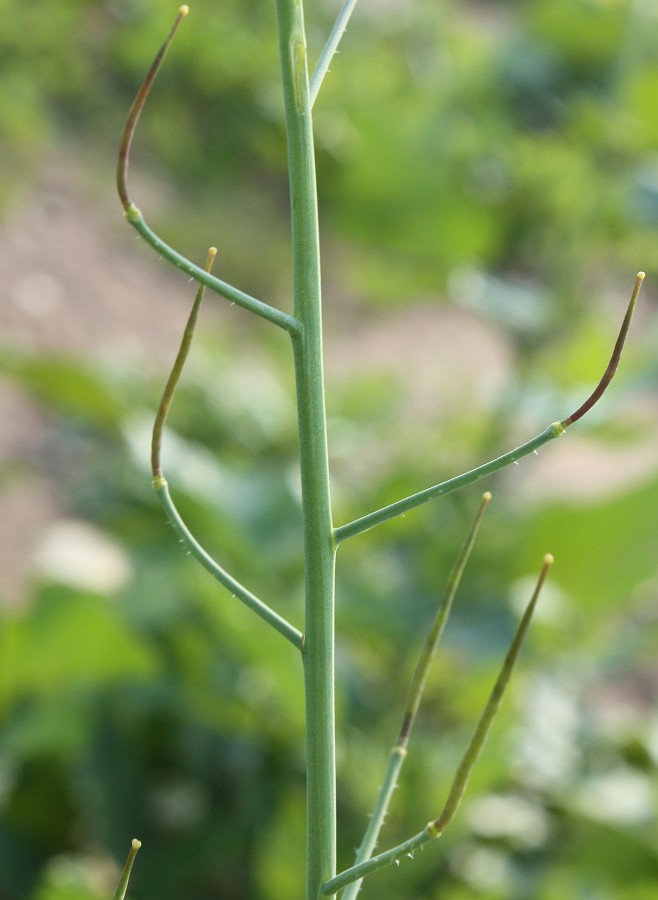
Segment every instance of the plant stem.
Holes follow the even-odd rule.
[[[132,204],[127,187],[127,177],[129,162],[130,150],[137,123],[143,110],[156,77],[171,43],[183,20],[189,13],[188,5],[182,5],[179,9],[175,20],[168,34],[153,60],[139,89],[136,97],[129,111],[122,135],[119,150],[117,168],[117,188],[120,200],[126,212]]]
[[[542,588],[548,572],[554,561],[551,554],[546,554],[534,591],[517,629],[495,683],[457,770],[444,807],[436,819],[428,823],[422,831],[398,845],[351,867],[323,885],[321,893],[325,896],[333,896],[347,886],[382,868],[407,856],[412,858],[415,851],[433,839],[441,837],[457,811],[467,786],[471,774],[484,745],[500,707],[505,692],[508,685]]]
[[[463,797],[471,774],[485,743],[501,705],[523,642],[528,630],[541,591],[549,571],[554,562],[553,554],[546,554],[534,591],[523,615],[483,712],[479,719],[470,742],[458,769],[442,812],[431,825],[426,826],[427,830],[438,836],[442,834],[453,819]]]
[[[433,622],[421,652],[409,691],[400,731],[391,751],[382,783],[372,815],[355,859],[355,866],[370,858],[377,841],[401,769],[406,758],[409,739],[418,711],[431,665],[451,610],[453,601],[466,565],[470,556],[484,512],[491,499],[491,493],[485,492],[473,524],[452,568]],[[341,900],[356,900],[363,880],[357,880],[348,886]]]
[[[133,204],[124,211],[126,219],[153,249],[175,266],[220,296],[293,334],[299,327],[299,322],[293,317],[246,293],[211,274],[195,264],[179,253],[155,233],[145,221],[140,210]]]
[[[635,308],[645,276],[645,272],[639,272],[636,277],[636,281],[628,307],[607,367],[597,386],[588,398],[577,410],[561,422],[566,428],[584,416],[598,401],[602,397],[615,374],[619,363]]]
[[[153,478],[152,484],[158,498],[164,509],[168,519],[180,541],[194,558],[219,582],[230,591],[233,596],[240,601],[287,639],[299,650],[302,646],[303,640],[302,634],[285,619],[246,588],[215,561],[193,536],[180,515],[170,495],[167,481],[161,473]]]
[[[320,263],[316,180],[302,0],[276,0],[279,42],[285,108],[292,225],[294,312],[300,327],[292,336],[297,392],[304,537],[305,581],[305,633],[303,649],[306,702],[307,778],[307,900],[318,900],[322,884],[335,873],[336,816],[335,805],[334,664],[334,574],[335,548],[331,518],[323,370]]]
[[[174,530],[182,543],[193,557],[237,598],[301,650],[302,636],[300,632],[241,584],[215,561],[200,545],[191,533],[179,513],[170,495],[167,482],[163,473],[161,461],[162,435],[172,401],[186,362],[193,338],[199,311],[205,291],[205,284],[200,284],[184,332],[179,350],[167,381],[155,419],[152,436],[151,450],[152,484]],[[210,247],[204,269],[209,274],[216,254],[216,248]]]
[[[153,60],[131,107],[121,136],[116,175],[118,192],[126,219],[146,241],[149,245],[176,266],[219,295],[292,333],[297,329],[299,323],[292,317],[251,296],[216,277],[212,276],[207,268],[201,269],[164,242],[146,223],[139,208],[133,203],[128,190],[127,182],[131,149],[136,127],[167,51],[182,22],[189,12],[188,6],[184,5],[179,8],[178,14],[164,42]]]
[[[153,428],[151,447],[151,467],[154,478],[162,475],[161,458],[161,450],[162,434],[173,398],[175,392],[188,356],[197,322],[198,315],[205,292],[205,285],[201,284],[197,290],[192,308],[187,321],[179,350],[165,387],[157,413]],[[208,253],[204,270],[210,273],[217,251],[215,247],[210,247]]]
[[[137,839],[133,839],[131,846],[120,880],[114,893],[112,900],[124,900],[126,894],[133,865],[137,853],[141,846],[141,842]]]
[[[335,54],[356,5],[357,0],[344,0],[328,39],[321,53],[310,79],[310,86],[311,104],[314,104],[332,59]]]
[[[511,451],[474,469],[446,481],[437,484],[366,515],[336,529],[333,537],[337,544],[434,499],[464,487],[507,466],[536,451],[547,442],[565,433],[567,428],[586,414],[602,397],[613,378],[618,366],[635,308],[645,276],[645,272],[639,272],[636,277],[635,285],[612,354],[605,371],[597,386],[587,399],[575,412],[558,422],[554,422],[538,435]]]
[[[563,434],[566,429],[562,423],[556,422],[526,443],[499,457],[467,472],[437,484],[373,512],[340,527],[335,530],[335,540],[339,543],[368,530],[390,519],[403,514],[431,500],[462,488],[515,462],[539,448],[549,441]]]
[[[448,577],[447,583],[433,622],[420,656],[411,684],[401,727],[396,744],[406,749],[408,745],[412,729],[415,722],[429,672],[449,615],[451,611],[454,598],[474,545],[483,516],[492,496],[490,492],[485,492],[470,530],[461,548]]]

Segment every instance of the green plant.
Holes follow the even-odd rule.
[[[497,713],[553,557],[546,555],[534,590],[439,815],[415,835],[383,853],[372,854],[402,764],[428,672],[490,494],[485,493],[470,532],[451,573],[412,682],[400,732],[394,745],[374,812],[353,866],[336,875],[336,774],[334,720],[334,607],[336,551],[341,543],[433,499],[465,487],[538,450],[584,416],[601,397],[615,374],[644,276],[639,273],[611,359],[596,389],[574,412],[515,449],[479,467],[415,493],[340,526],[332,525],[323,368],[320,257],[312,114],[313,104],[356,1],[346,0],[316,66],[309,78],[302,0],[276,0],[289,169],[294,301],[293,313],[285,313],[214,276],[211,271],[217,250],[210,248],[204,268],[199,267],[170,247],[148,226],[127,190],[128,161],[134,130],[164,56],[189,8],[181,7],[173,27],[150,68],[130,112],[121,143],[117,176],[118,192],[128,221],[152,248],[200,283],[190,317],[154,423],[151,459],[154,487],[175,532],[191,554],[228,590],[290,642],[303,659],[306,705],[307,764],[307,819],[306,898],[312,900],[344,891],[343,897],[354,900],[365,876],[408,855],[443,833],[456,813],[470,776]],[[205,287],[285,331],[290,337],[295,368],[304,538],[305,620],[303,633],[235,579],[205,551],[190,532],[173,502],[161,465],[160,445],[167,414],[187,357]],[[135,841],[115,897],[123,898],[139,842]]]

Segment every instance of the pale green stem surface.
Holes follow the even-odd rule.
[[[335,874],[336,838],[336,816],[334,690],[334,578],[335,550],[331,515],[323,367],[320,258],[315,163],[302,0],[276,0],[287,141],[293,260],[294,314],[301,327],[292,334],[297,396],[304,539],[305,581],[305,630],[303,650],[306,708],[307,781],[307,864],[306,899],[318,900],[322,883]]]
[[[467,562],[469,558],[486,508],[492,496],[488,491],[484,495],[468,535],[451,570],[435,617],[422,649],[413,677],[399,734],[390,754],[386,770],[376,803],[362,842],[356,854],[355,865],[370,858],[376,845],[397,781],[398,776],[407,754],[407,747],[420,704],[429,672]],[[341,900],[355,900],[363,883],[360,879],[348,886]]]
[[[423,830],[409,839],[394,847],[344,871],[323,885],[322,896],[333,896],[357,879],[361,879],[393,863],[397,863],[404,857],[412,858],[415,851],[439,835]]]
[[[310,103],[314,104],[332,59],[336,52],[358,0],[344,0],[333,27],[317,62],[310,79]]]
[[[553,562],[553,557],[548,553],[545,558],[535,589],[515,634],[491,693],[474,731],[451,786],[447,800],[439,816],[413,837],[390,849],[344,871],[322,886],[323,895],[332,896],[355,881],[407,856],[412,856],[414,851],[433,839],[441,836],[454,817],[465,791],[471,774],[485,743],[507,687],[546,576]]]
[[[122,872],[121,878],[113,895],[112,900],[124,900],[126,894],[133,865],[137,853],[141,846],[141,842],[137,839],[133,839],[127,859]]]

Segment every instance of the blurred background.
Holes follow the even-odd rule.
[[[459,814],[441,843],[366,882],[362,896],[396,900],[494,898],[650,900],[658,883],[657,785],[658,743],[658,361],[658,6],[650,0],[362,0],[316,104],[317,159],[322,220],[329,428],[336,525],[497,456],[570,413],[588,395],[606,366],[638,269],[648,276],[619,374],[604,401],[566,436],[495,477],[364,534],[341,547],[338,560],[339,866],[349,866],[372,807],[415,662],[450,567],[485,488],[495,494],[439,653],[380,846],[384,849],[419,831],[438,812],[546,551],[557,558],[504,707]],[[303,896],[304,758],[301,666],[292,648],[231,598],[179,548],[150,489],[148,432],[194,294],[193,284],[162,261],[124,224],[112,179],[125,112],[178,7],[153,0],[0,0],[0,276],[0,900],[98,900],[109,897],[133,836],[142,840],[130,894],[137,900],[280,900]],[[216,244],[219,276],[287,311],[291,310],[286,171],[273,2],[197,0],[174,43],[138,130],[130,180],[133,197],[160,235],[197,262]],[[302,628],[302,570],[293,375],[286,335],[210,294],[164,441],[164,465],[176,500],[197,537],[234,575]],[[337,10],[338,0],[308,0],[306,15],[312,56],[317,55]]]

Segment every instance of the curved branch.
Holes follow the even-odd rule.
[[[598,385],[585,402],[573,413],[563,420],[553,423],[545,430],[527,442],[499,457],[467,472],[432,486],[335,529],[334,535],[337,543],[366,531],[390,519],[403,514],[433,499],[462,488],[507,466],[536,451],[549,441],[565,433],[566,429],[576,421],[584,416],[599,400],[612,380],[618,365],[636,304],[645,275],[641,272],[637,275],[634,289],[609,363]]]
[[[151,453],[151,464],[153,477],[163,476],[160,459],[162,435],[173,397],[187,359],[197,321],[199,311],[205,291],[205,287],[202,283],[197,291],[176,358],[166,384],[158,409],[152,432]],[[210,247],[208,253],[204,270],[209,274],[217,252],[216,248]]]
[[[430,668],[440,641],[464,570],[473,547],[482,518],[491,498],[491,492],[486,492],[483,496],[478,510],[468,535],[451,570],[433,622],[419,657],[410,688],[399,734],[390,752],[386,769],[376,802],[361,844],[356,852],[355,865],[370,858],[375,847],[403,764],[406,758],[410,736],[418,711]],[[342,900],[355,900],[363,882],[359,879],[350,884],[342,896]]]
[[[196,540],[182,519],[170,495],[167,482],[161,474],[153,478],[153,486],[173,528],[181,541],[191,554],[207,571],[239,600],[277,631],[290,641],[298,650],[302,650],[303,634],[240,583],[212,558]]]
[[[453,601],[474,545],[484,513],[492,497],[491,492],[485,492],[482,497],[471,527],[449,574],[446,586],[431,627],[421,652],[408,694],[406,707],[396,745],[406,748],[408,744],[418,711],[431,665],[452,608]]]
[[[333,896],[345,887],[394,862],[398,864],[404,856],[413,857],[414,852],[432,840],[441,836],[457,811],[469,779],[501,704],[504,693],[508,684],[524,638],[526,634],[542,587],[553,561],[552,555],[546,554],[535,589],[515,634],[488,700],[478,722],[454,779],[446,802],[440,815],[434,820],[428,823],[422,831],[397,846],[349,868],[323,884],[321,891],[324,896]]]
[[[160,455],[163,431],[174,394],[182,373],[190,348],[205,288],[202,284],[198,290],[183,335],[178,353],[167,381],[154,423],[151,447],[151,464],[153,476],[153,486],[173,528],[181,541],[188,550],[214,578],[227,588],[242,602],[301,650],[302,644],[302,634],[283,618],[247,589],[214,560],[193,536],[180,515],[170,495],[167,482],[163,474]],[[210,247],[203,272],[209,273],[216,254],[216,248]]]
[[[157,74],[171,43],[183,20],[189,12],[189,8],[186,4],[179,8],[177,16],[165,40],[155,57],[149,69],[130,109],[124,128],[120,144],[117,171],[117,189],[123,206],[126,211],[133,205],[127,190],[127,176],[131,146],[136,127]]]
[[[127,220],[146,241],[149,245],[174,265],[224,298],[293,334],[301,329],[297,319],[211,275],[177,252],[157,235],[146,223],[139,208],[133,203],[128,192],[127,181],[131,147],[137,124],[165,55],[181,23],[190,10],[185,4],[180,7],[176,18],[163,44],[156,55],[130,109],[122,134],[119,150],[117,168],[117,189]]]
[[[436,836],[440,836],[451,822],[459,806],[466,789],[468,781],[485,743],[499,709],[528,629],[540,594],[548,573],[554,562],[553,554],[546,554],[533,593],[520,622],[488,700],[477,724],[453,781],[448,798],[439,816],[426,828]]]
[[[432,486],[335,529],[334,535],[337,543],[362,533],[388,520],[405,513],[433,499],[453,492],[479,480],[517,461],[538,449],[546,443],[564,433],[565,427],[557,421],[526,443],[503,455],[474,469]]]
[[[599,383],[588,399],[573,413],[561,422],[565,429],[582,417],[595,405],[602,396],[615,375],[626,339],[636,304],[645,276],[645,272],[639,272],[636,277],[636,282],[617,340],[607,367]]]

